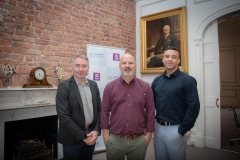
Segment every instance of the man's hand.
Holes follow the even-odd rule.
[[[108,139],[109,139],[109,135],[105,135],[107,136],[103,136],[104,143],[105,145]]]
[[[151,140],[152,136],[152,133],[148,132],[145,134],[145,138],[148,145],[149,144]]]
[[[83,140],[87,145],[94,145],[96,142],[98,136],[98,132],[96,131],[91,131],[88,135],[87,133],[87,138]]]

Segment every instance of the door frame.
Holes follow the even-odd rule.
[[[238,11],[240,7],[240,3],[236,5],[230,6],[226,8],[220,10],[211,15],[203,21],[202,22],[199,26],[196,33],[194,40],[195,44],[196,57],[197,61],[196,65],[197,71],[196,78],[198,82],[199,98],[201,103],[202,103],[198,119],[196,122],[197,124],[197,133],[195,137],[195,146],[198,147],[205,147],[205,141],[204,143],[205,137],[205,120],[206,122],[205,115],[205,106],[204,108],[205,100],[205,92],[204,87],[205,89],[205,85],[204,76],[205,78],[204,71],[204,67],[203,54],[204,56],[203,44],[202,40],[206,29],[209,25],[211,23],[221,17],[235,11]],[[219,131],[215,131],[217,132],[221,132],[220,129]],[[219,120],[219,124],[220,126],[220,122]]]

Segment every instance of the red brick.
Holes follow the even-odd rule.
[[[48,60],[51,61],[60,62],[60,57],[54,56],[48,56]]]
[[[34,16],[32,15],[27,15],[27,19],[30,21],[34,21]]]
[[[42,22],[42,18],[37,16],[35,16],[35,21],[38,22]]]
[[[41,33],[43,30],[44,29],[36,28],[36,33]]]
[[[7,46],[1,46],[0,48],[0,52],[12,52],[12,48]]]
[[[25,58],[26,61],[33,61],[34,57],[35,56],[30,55],[26,55]]]
[[[42,55],[42,51],[33,49],[27,49],[27,54],[30,55]]]
[[[24,55],[15,53],[16,54],[11,54],[10,58],[12,59],[19,60],[23,60],[24,59]]]
[[[18,53],[25,55],[26,53],[26,49],[24,48],[18,48]]]
[[[34,22],[32,24],[34,27],[38,27],[44,29],[46,26],[46,24],[38,22]]]
[[[53,41],[62,42],[64,41],[64,38],[58,37],[53,37]]]
[[[35,39],[35,43],[37,44],[41,44],[45,45],[49,44],[49,41],[41,39]]]
[[[26,42],[34,43],[35,41],[36,40],[32,37],[25,37],[24,40]]]
[[[42,51],[42,53],[46,56],[51,56],[55,55],[55,52],[53,51]],[[57,59],[56,57],[55,59]]]
[[[16,0],[10,0],[9,3],[11,5],[16,5],[16,3],[17,5]]]
[[[24,32],[21,30],[16,30],[16,35],[24,35]]]
[[[60,42],[52,41],[51,42],[50,40],[49,45],[58,46],[62,45],[61,44]]]
[[[0,64],[3,64],[1,57],[2,59],[3,57],[5,62],[6,59],[5,58],[9,57],[8,56],[8,53],[1,53],[0,56]]]
[[[38,11],[42,11],[43,10],[42,7],[39,6],[35,6],[36,10]]]
[[[8,57],[17,56],[14,63],[18,64],[18,68],[21,66],[26,67],[30,67],[29,71],[19,69],[20,74],[24,80],[19,82],[19,77],[15,76],[11,85],[15,87],[20,86],[27,82],[29,72],[33,67],[41,65],[45,66],[49,72],[49,81],[57,85],[56,74],[54,76],[53,67],[60,64],[63,66],[66,72],[66,79],[72,75],[70,66],[72,57],[73,57],[81,53],[86,54],[86,44],[94,44],[114,47],[125,48],[129,52],[135,53],[136,41],[135,39],[136,35],[135,31],[136,27],[135,20],[135,2],[127,0],[111,0],[110,2],[100,1],[94,2],[88,1],[66,0],[62,1],[52,0],[37,1],[27,0],[8,0],[10,1],[1,0],[5,3],[0,3],[0,7],[4,5],[5,10],[1,10],[0,13],[3,17],[2,26],[0,24],[0,44],[4,45],[11,48],[13,52],[1,52],[0,57],[0,61]],[[8,43],[5,44],[7,39]]]
[[[18,17],[24,19],[25,18],[25,14],[23,13],[18,13]]]
[[[66,27],[61,27],[60,25],[59,30],[61,33],[64,33],[66,29],[64,28]]]
[[[56,52],[55,56],[64,57],[66,57],[67,53],[66,53],[59,51],[60,52]]]
[[[43,34],[50,35],[51,32],[49,30],[45,29],[43,29],[41,33]]]
[[[20,42],[14,42],[13,46],[14,45],[16,47],[20,47],[29,49],[29,47],[30,49],[32,45],[30,43]]]
[[[52,4],[54,4],[56,3],[52,0],[43,0],[44,2]]]
[[[9,40],[5,40],[1,39],[0,41],[0,45],[10,45],[10,41]]]
[[[32,47],[33,49],[40,50],[47,50],[48,48],[48,46],[46,45],[37,44],[33,44]]]
[[[26,8],[33,10],[34,10],[34,5],[28,4],[27,3]]]

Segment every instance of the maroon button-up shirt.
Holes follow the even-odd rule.
[[[115,134],[122,135],[128,135],[137,134],[146,131],[151,133],[154,132],[155,110],[154,100],[153,95],[151,88],[149,84],[135,77],[128,85],[121,77],[117,79],[108,83],[105,88],[103,95],[101,113],[101,129],[107,129],[111,132]]]

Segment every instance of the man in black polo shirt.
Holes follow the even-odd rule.
[[[156,111],[156,118],[154,138],[155,159],[158,160],[162,159],[165,160],[186,160],[186,146],[187,146],[185,133],[191,129],[194,125],[197,117],[199,113],[200,106],[197,88],[197,83],[195,79],[187,74],[180,71],[178,65],[180,62],[179,53],[177,49],[172,47],[173,48],[168,48],[164,51],[163,62],[166,69],[163,74],[155,78],[152,84],[152,90],[154,94],[154,98]]]

